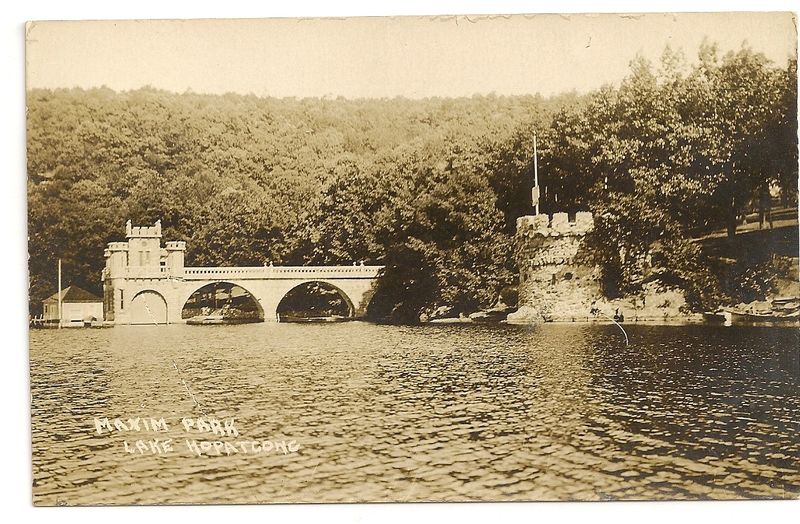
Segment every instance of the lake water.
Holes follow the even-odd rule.
[[[688,499],[786,498],[800,496],[800,394],[799,331],[795,328],[627,325],[630,347],[616,325],[487,326],[469,325],[385,326],[354,322],[333,325],[257,324],[233,326],[160,326],[34,331],[30,334],[34,501],[38,504],[222,503],[365,501]],[[185,445],[187,440],[294,442],[295,452],[263,444],[259,451],[198,455]],[[94,417],[162,417],[169,427],[167,432],[96,432]],[[181,417],[235,418],[238,438],[186,432]],[[173,452],[158,454],[125,451],[125,442],[172,438]]]

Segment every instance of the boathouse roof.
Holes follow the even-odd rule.
[[[102,302],[102,298],[99,297],[77,286],[71,285],[61,290],[62,303],[87,303]],[[58,302],[58,293],[55,293],[42,302]]]

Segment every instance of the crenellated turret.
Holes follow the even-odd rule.
[[[170,275],[174,277],[182,278],[184,275],[184,262],[186,247],[186,243],[183,241],[170,241],[166,243],[166,266]]]
[[[584,244],[584,238],[594,228],[593,215],[589,212],[579,212],[571,222],[567,213],[556,213],[551,216],[544,214],[517,218],[516,247],[515,257],[519,271],[519,307],[535,312],[533,318],[556,318],[573,315],[572,311],[589,311],[591,302],[598,293],[598,274],[594,267],[587,266],[580,255]]]
[[[567,213],[556,213],[552,215],[552,218],[546,214],[524,216],[517,219],[517,235],[521,235],[529,237],[539,235],[547,237],[552,236],[581,236],[586,234],[592,230],[594,225],[593,220],[593,216],[591,212],[577,212],[574,221],[569,221],[569,217]]]
[[[127,275],[128,255],[128,242],[110,242],[104,252],[106,262],[104,274],[104,278],[110,278],[123,277]]]
[[[127,225],[128,251],[128,266],[139,268],[140,271],[156,270],[160,269],[161,231],[160,219],[152,226],[130,226],[130,220]]]

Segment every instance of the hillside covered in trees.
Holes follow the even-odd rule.
[[[488,95],[454,99],[280,99],[238,95],[173,94],[148,88],[120,93],[105,89],[33,90],[28,92],[28,162],[30,305],[32,314],[56,288],[56,260],[63,259],[65,281],[99,293],[104,245],[123,238],[123,223],[150,224],[161,218],[165,239],[186,239],[188,265],[349,264],[358,260],[387,266],[372,315],[410,321],[443,305],[465,312],[490,305],[500,290],[516,282],[512,243],[515,217],[530,213],[534,128],[538,134],[540,180],[545,187],[542,212],[593,210],[599,218],[592,249],[614,293],[636,293],[643,276],[614,257],[622,245],[631,254],[661,253],[658,279],[686,290],[696,307],[733,300],[745,277],[716,274],[690,237],[726,226],[733,234],[739,216],[772,185],[780,187],[787,204],[795,205],[797,180],[796,61],[774,65],[747,48],[721,56],[713,46],[703,46],[692,65],[668,48],[658,65],[634,59],[629,76],[620,84],[583,95],[565,94],[557,97]]]

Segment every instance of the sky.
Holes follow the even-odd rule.
[[[637,53],[656,62],[667,44],[682,51],[692,61],[703,38],[718,43],[722,51],[739,49],[743,42],[783,66],[796,49],[796,28],[791,13],[648,14],[636,15],[516,15],[504,17],[373,17],[326,19],[268,19],[161,21],[34,22],[26,28],[26,75],[28,88],[91,87],[106,86],[119,91],[148,86],[175,92],[255,94],[259,96],[332,97],[391,97],[470,96],[476,94],[541,94],[546,96],[572,90],[585,92],[607,83],[617,83],[628,74],[630,61]]]

